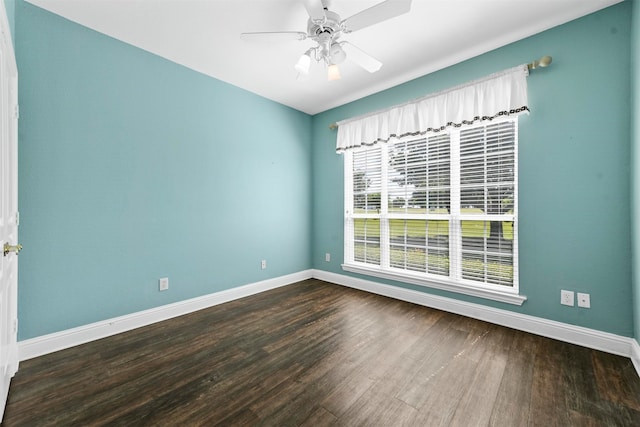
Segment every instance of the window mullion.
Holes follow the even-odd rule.
[[[354,167],[353,162],[353,154],[350,150],[344,153],[344,179],[345,183],[344,202],[345,213],[344,224],[344,259],[346,263],[350,263],[354,261],[354,241],[355,237],[354,233],[353,218],[353,171]]]
[[[389,144],[384,144],[381,149],[381,182],[380,205],[380,264],[381,268],[386,269],[390,267],[390,237],[388,209],[388,198],[389,191],[388,186],[389,174],[388,170],[389,163],[388,156]]]
[[[517,220],[518,216],[519,185],[518,158],[519,142],[518,144],[519,136],[519,124],[518,119],[514,121],[513,137],[515,141],[513,146],[514,156],[514,162],[513,166],[514,170],[514,183],[513,206],[513,236],[512,240],[513,244],[512,254],[513,264],[513,287],[515,291],[519,293],[519,262],[518,233],[519,221]]]
[[[454,128],[450,135],[450,183],[451,187],[450,194],[450,211],[451,219],[449,222],[449,261],[450,277],[455,280],[461,279],[462,259],[461,253],[462,243],[460,216],[460,131]]]
[[[488,151],[486,142],[488,137],[487,127],[483,127],[483,139],[485,142],[483,151],[484,175],[484,189],[483,187],[484,199],[485,213],[489,212],[488,211],[489,203],[489,186],[488,179],[489,175],[488,170]],[[487,281],[488,273],[488,258],[487,254],[488,248],[488,239],[485,238],[483,241],[483,277],[485,282]],[[485,221],[485,225],[487,224]]]

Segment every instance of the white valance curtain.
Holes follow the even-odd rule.
[[[497,117],[528,112],[527,87],[528,66],[521,65],[450,89],[423,97],[385,110],[338,122],[337,151],[341,152],[365,145],[373,145],[379,142],[386,142],[393,138],[443,131],[449,127],[457,127],[478,121],[491,120]]]

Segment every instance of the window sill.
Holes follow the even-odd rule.
[[[510,292],[503,292],[491,289],[482,289],[443,280],[441,281],[431,279],[427,279],[409,274],[403,274],[352,264],[342,264],[343,270],[350,272],[417,285],[487,299],[520,306],[528,299],[524,296]]]

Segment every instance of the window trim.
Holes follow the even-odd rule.
[[[376,277],[416,285],[482,298],[511,304],[520,306],[527,300],[526,296],[518,294],[515,290],[510,289],[498,290],[491,288],[484,289],[474,286],[454,282],[450,279],[444,280],[438,280],[434,278],[425,278],[417,274],[413,274],[408,271],[396,272],[392,270],[386,270],[378,269],[372,266],[354,262],[348,264],[344,262],[341,266],[344,271]]]
[[[348,223],[352,206],[353,190],[351,154],[345,158],[344,170],[345,186],[344,201],[345,205],[344,218],[344,262],[341,267],[345,271],[421,286],[522,306],[527,297],[519,294],[518,265],[518,243],[517,234],[514,243],[513,255],[515,259],[514,268],[515,281],[512,287],[507,287],[486,283],[480,285],[464,279],[450,276],[441,279],[437,276],[386,266],[381,262],[379,266],[356,261],[349,255],[354,243]],[[518,146],[517,142],[518,134],[518,118],[511,117],[500,120],[495,120],[490,123],[476,124],[455,129],[451,134],[451,145],[458,144],[458,162],[451,162],[451,189],[455,185],[454,180],[459,180],[459,134],[461,130],[488,125],[504,121],[513,121],[515,125],[515,132],[516,144],[514,148],[515,162],[515,177],[516,183],[514,196],[516,205],[518,199],[517,172]],[[382,204],[380,214],[371,216],[381,221],[389,220],[391,215],[386,212],[386,203]],[[387,169],[387,150],[382,148],[381,159],[381,165],[382,169]],[[381,199],[385,200],[387,186],[383,184]],[[454,263],[462,254],[450,254]],[[383,234],[389,227],[381,227],[381,243],[383,242]],[[456,202],[452,193],[451,206]],[[386,249],[380,244],[381,255]],[[517,233],[517,219],[514,232]],[[484,213],[483,218],[491,215]],[[517,218],[517,207],[514,214]],[[458,220],[461,214],[456,213]]]

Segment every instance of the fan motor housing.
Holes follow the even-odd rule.
[[[308,25],[307,32],[310,38],[315,38],[322,34],[326,34],[330,35],[332,39],[338,37],[341,30],[341,21],[340,16],[336,13],[325,9],[325,13],[326,19],[322,22],[315,22],[311,19],[308,20]]]

